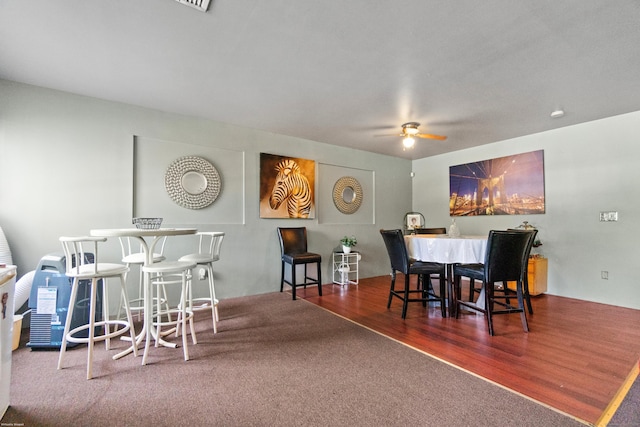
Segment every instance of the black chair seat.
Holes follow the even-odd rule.
[[[421,302],[424,307],[431,301],[436,301],[440,303],[442,316],[446,317],[445,269],[445,265],[433,262],[424,262],[414,261],[409,258],[402,231],[398,229],[394,230],[380,230],[388,252],[391,264],[391,284],[387,307],[390,308],[391,302],[393,297],[397,297],[403,301],[402,318],[406,318],[407,306],[409,302]],[[400,290],[396,290],[395,286],[397,270],[404,274],[405,280],[404,288]],[[431,274],[438,275],[440,292],[436,294],[431,284]],[[410,278],[411,274],[418,275],[418,285],[417,289],[410,289]]]
[[[292,287],[292,299],[296,300],[296,291],[297,287],[311,285],[317,285],[319,296],[322,296],[321,261],[321,254],[307,252],[307,234],[306,227],[296,227],[292,228],[277,228],[281,252],[281,283],[280,292],[283,292],[285,282]],[[297,282],[296,265],[304,265],[304,278],[301,284]],[[307,271],[307,264],[317,264],[317,269],[316,278],[309,277]],[[285,274],[285,266],[290,265],[291,280],[287,280]]]
[[[311,253],[305,252],[307,253],[293,254],[286,254],[282,255],[282,258],[285,263],[292,264],[303,264],[310,263],[321,262],[321,257],[319,254]]]
[[[459,275],[467,277],[473,279],[482,281],[484,278],[484,265],[480,263],[475,264],[460,264],[456,265],[457,271]]]
[[[444,271],[445,265],[443,264],[432,262],[427,262],[415,261],[409,265],[409,274],[435,274],[437,275]]]

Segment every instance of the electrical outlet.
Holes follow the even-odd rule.
[[[609,222],[618,221],[618,212],[616,211],[609,211],[607,212],[600,212],[600,217],[599,217],[601,222]]]
[[[205,280],[207,276],[207,271],[205,269],[201,268],[200,270],[199,268],[199,280]]]
[[[605,280],[608,280],[608,271],[603,271],[605,270],[601,271],[601,278]]]

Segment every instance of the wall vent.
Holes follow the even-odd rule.
[[[207,11],[210,1],[211,0],[175,0],[179,3],[187,5],[192,7],[200,11],[205,12]]]

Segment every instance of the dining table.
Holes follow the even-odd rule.
[[[145,255],[145,266],[153,264],[153,253],[158,242],[164,237],[168,236],[191,235],[197,232],[197,228],[159,228],[153,229],[131,228],[113,228],[111,229],[94,229],[90,230],[90,235],[97,237],[131,237],[136,239],[140,242],[142,250]],[[176,344],[164,341],[153,326],[152,311],[152,296],[153,294],[148,274],[143,274],[143,301],[144,311],[142,331],[136,337],[136,339],[132,346],[112,358],[117,359],[133,352],[133,346],[139,346],[146,337],[146,331],[148,329],[158,345],[176,348]],[[143,356],[142,365],[146,364],[146,358]]]
[[[455,316],[456,300],[453,283],[453,265],[457,263],[469,264],[474,263],[484,263],[488,236],[471,235],[451,236],[447,234],[417,234],[404,236],[406,246],[410,257],[419,261],[441,263],[446,265],[446,269],[448,312],[450,317]]]

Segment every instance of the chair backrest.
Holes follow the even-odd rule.
[[[65,257],[65,265],[67,275],[76,276],[83,274],[97,274],[98,258],[98,242],[105,242],[107,237],[92,237],[88,236],[74,237],[68,237],[64,236],[59,238],[62,245]],[[86,268],[81,270],[81,266],[92,265],[93,269],[87,270]]]
[[[214,260],[219,259],[220,251],[222,242],[224,238],[225,234],[224,232],[198,232],[197,234],[199,237],[199,245],[198,252],[202,254],[207,252]]]
[[[396,270],[401,272],[404,274],[408,274],[410,263],[407,249],[402,231],[399,229],[387,230],[381,229],[380,232],[384,241],[390,260],[392,270]]]
[[[528,259],[534,243],[537,235],[538,229],[508,229],[508,231],[514,231],[524,233],[528,233],[530,237],[529,236],[529,240],[526,251],[524,255],[524,267],[526,272],[528,265]]]
[[[298,254],[307,252],[307,232],[306,227],[282,228],[280,227],[277,229],[278,233],[281,251],[281,255],[288,254]]]
[[[416,235],[417,234],[446,234],[446,228],[444,227],[437,227],[435,228],[415,228]]]
[[[532,242],[532,233],[521,231],[503,231],[491,230],[488,237],[484,268],[485,278],[485,283],[492,283],[504,281],[516,281],[523,280],[523,275],[526,270],[526,265]]]
[[[125,259],[129,258],[133,255],[140,255],[140,263],[144,263],[144,258],[145,254],[141,244],[138,239],[128,236],[123,237],[118,237],[121,249],[122,255],[122,260],[125,261]],[[167,236],[163,236],[158,242],[160,247],[158,251],[158,245],[154,248],[154,254],[163,255]]]

